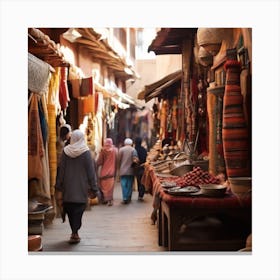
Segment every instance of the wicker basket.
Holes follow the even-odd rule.
[[[213,64],[213,56],[202,47],[200,47],[198,53],[198,60],[200,64],[204,66],[208,66]]]
[[[226,32],[231,29],[223,28],[198,28],[197,33],[197,41],[198,45],[203,47],[205,50],[213,55],[215,55],[219,52],[221,45],[222,41],[225,37]]]

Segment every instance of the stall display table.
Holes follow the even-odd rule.
[[[167,247],[169,251],[236,251],[244,247],[246,242],[246,238],[251,232],[251,196],[238,197],[231,193],[221,197],[185,196],[174,196],[167,193],[161,185],[162,180],[153,171],[152,166],[146,166],[146,176],[151,179],[144,179],[152,184],[153,204],[154,211],[157,210],[158,228],[158,245]]]

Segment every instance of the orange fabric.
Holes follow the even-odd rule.
[[[83,99],[83,113],[84,115],[89,113],[93,113],[94,111],[95,96],[94,95],[91,95],[87,96],[87,97]]]

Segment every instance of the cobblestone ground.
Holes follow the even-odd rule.
[[[81,242],[77,244],[68,244],[68,240],[71,232],[67,218],[65,223],[62,223],[61,219],[57,218],[49,225],[44,228],[42,237],[43,247],[43,252],[67,252],[82,253],[104,254],[136,253],[142,253],[161,252],[165,250],[158,245],[157,226],[151,224],[150,216],[152,209],[152,196],[146,193],[144,202],[137,202],[138,192],[133,190],[132,201],[130,204],[126,205],[121,204],[121,190],[120,183],[117,183],[114,191],[114,205],[110,207],[106,205],[95,205],[85,211],[83,218],[83,224],[79,234],[81,238]]]

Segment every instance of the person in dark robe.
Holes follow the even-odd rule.
[[[143,184],[141,182],[144,171],[144,164],[146,161],[147,155],[147,151],[142,145],[142,139],[141,137],[137,137],[135,140],[135,148],[137,152],[139,160],[139,164],[140,166],[138,167],[135,175],[137,180],[138,194],[138,201],[142,201],[144,200],[145,188]]]

